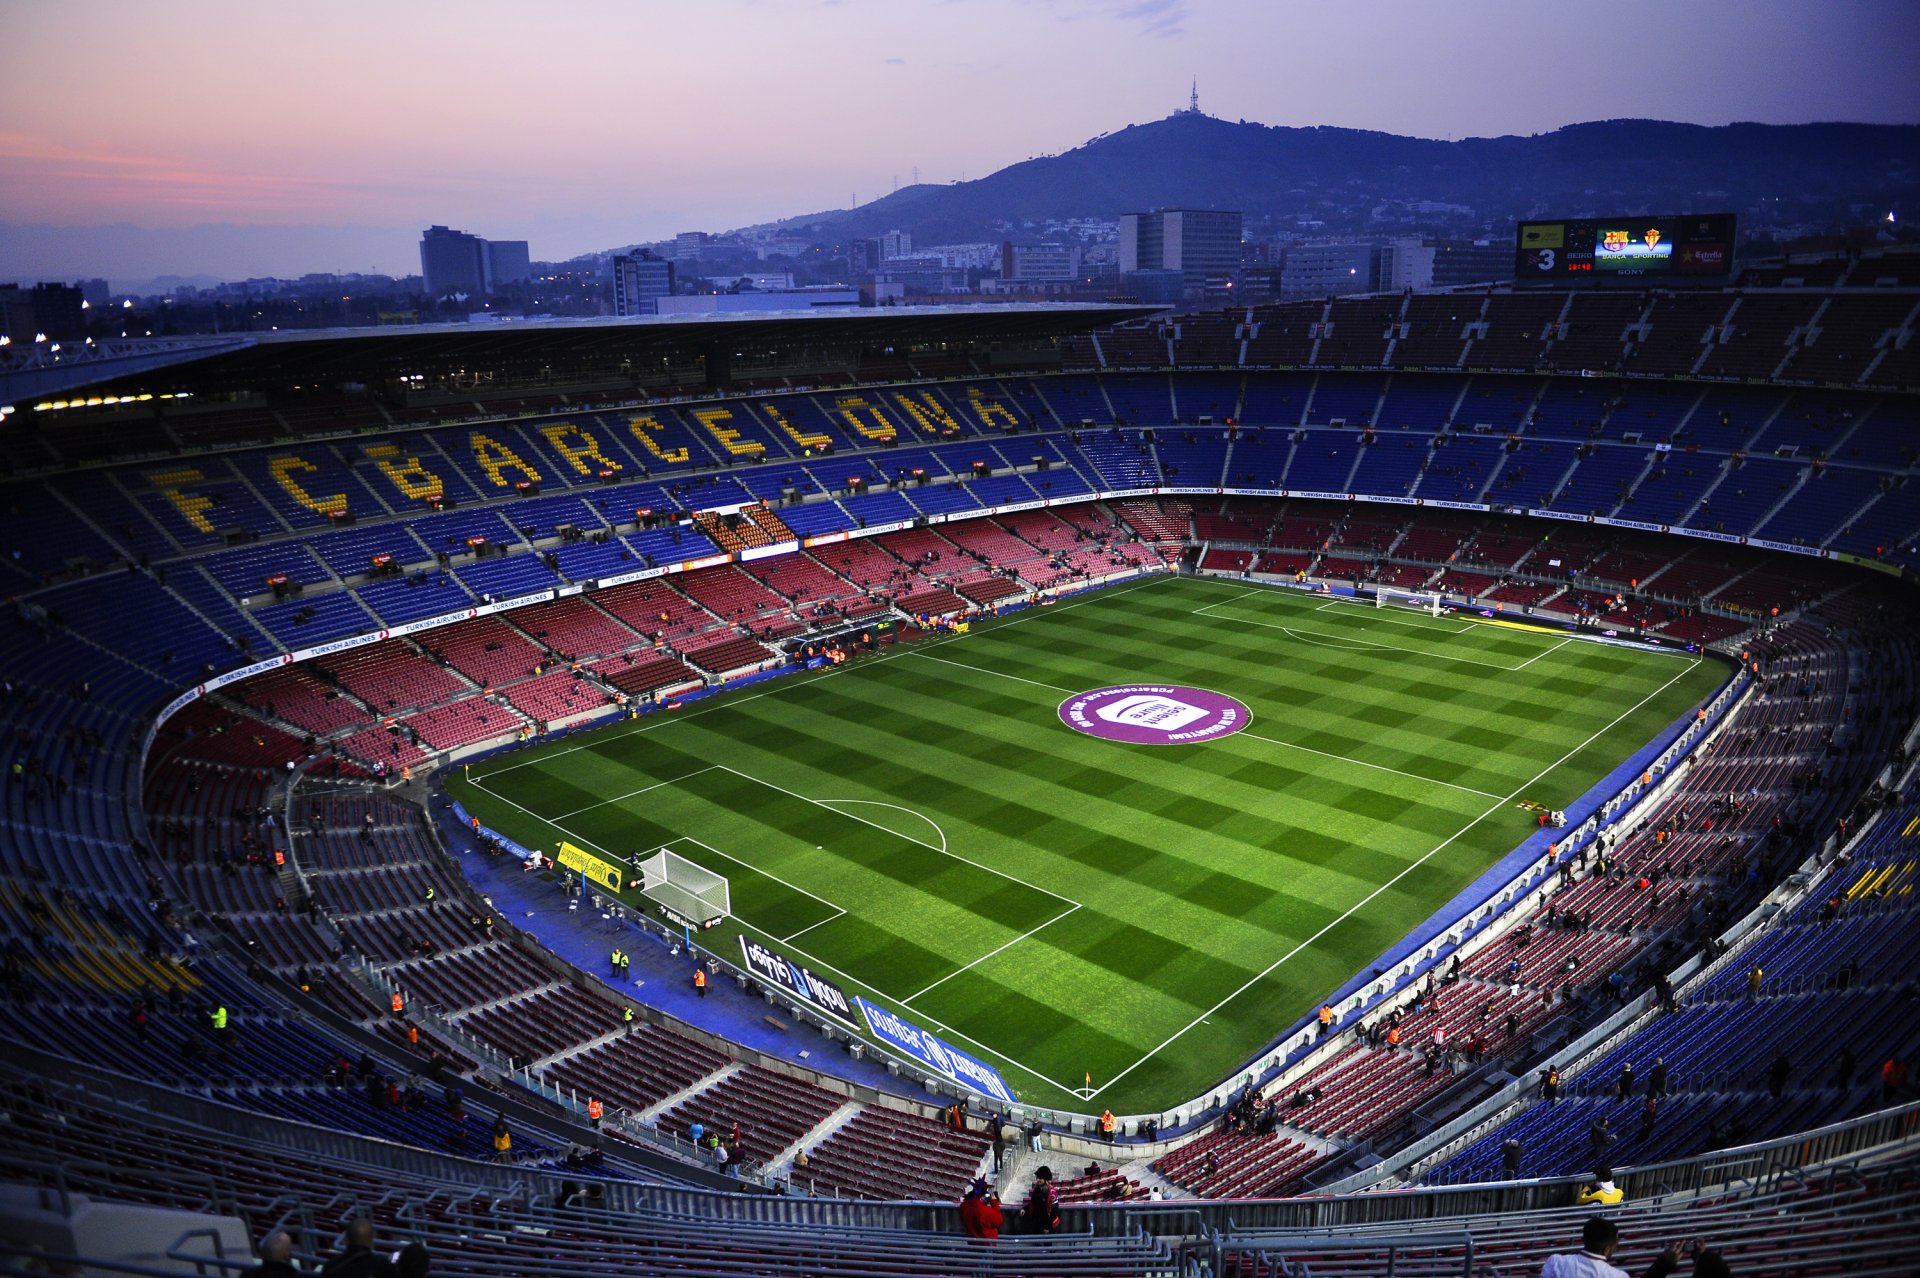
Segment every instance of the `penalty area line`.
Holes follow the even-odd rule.
[[[919,991],[900,1000],[902,1006],[906,1006],[937,987],[969,970],[1067,917],[1080,908],[1080,904],[1074,904],[1069,909],[1031,929],[1005,942],[999,946],[936,980]]]

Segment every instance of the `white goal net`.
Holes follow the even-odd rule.
[[[641,893],[693,925],[700,925],[728,916],[730,912],[729,884],[727,878],[663,847],[640,862]]]
[[[1441,595],[1436,592],[1418,592],[1381,588],[1375,594],[1376,608],[1400,607],[1424,612],[1436,617],[1442,615]]]

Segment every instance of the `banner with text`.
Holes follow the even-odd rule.
[[[899,1016],[856,996],[854,1000],[858,1005],[874,1038],[904,1053],[945,1077],[1006,1104],[1013,1104],[1018,1099],[998,1072],[974,1058],[953,1048],[933,1035]]]
[[[742,934],[739,938],[745,967],[755,975],[814,1006],[843,1018],[852,1018],[853,1012],[849,998],[841,988]]]
[[[621,891],[624,881],[622,871],[612,863],[563,840],[559,844],[557,860],[560,865],[581,874],[585,878],[616,894]]]

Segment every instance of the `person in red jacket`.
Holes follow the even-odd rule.
[[[975,1180],[960,1205],[960,1214],[965,1233],[970,1237],[992,1241],[998,1239],[1003,1223],[1003,1213],[997,1196],[990,1191],[985,1180],[981,1178]]]

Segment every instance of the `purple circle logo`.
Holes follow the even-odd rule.
[[[1101,688],[1074,695],[1059,705],[1059,718],[1070,728],[1096,737],[1136,744],[1188,744],[1216,739],[1241,730],[1250,722],[1250,710],[1241,702],[1209,690],[1176,685],[1127,685]]]

